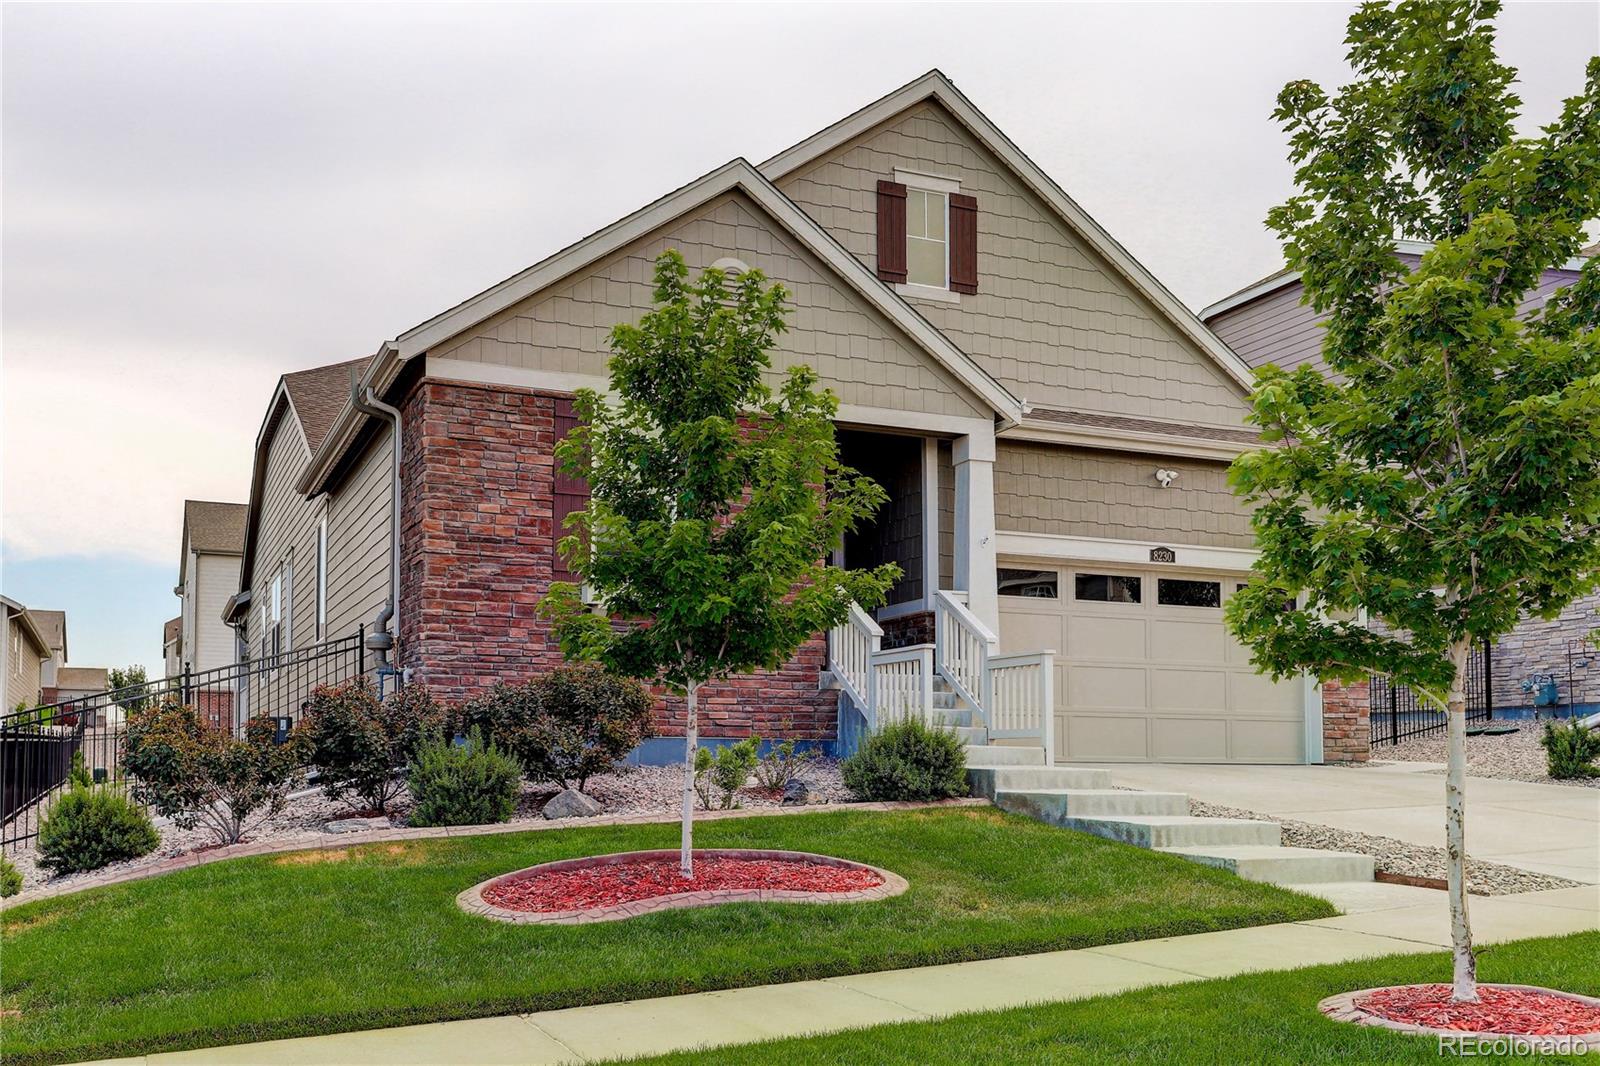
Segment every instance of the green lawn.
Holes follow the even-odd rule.
[[[498,873],[564,857],[676,845],[676,825],[610,827],[409,842],[237,860],[21,907],[4,915],[0,960],[0,1006],[20,1012],[0,1026],[0,1054],[10,1066],[516,1012],[1091,945],[1323,916],[1334,910],[1322,901],[1165,856],[1049,827],[987,807],[888,813],[842,812],[708,822],[696,830],[699,846],[753,846],[824,852],[885,867],[908,878],[910,891],[891,900],[838,906],[742,904],[665,912],[622,922],[554,927],[514,926],[465,915],[454,903],[457,892]]]
[[[1162,987],[1062,1004],[959,1016],[938,1022],[897,1024],[837,1034],[629,1061],[635,1066],[739,1066],[756,1061],[766,1066],[822,1066],[869,1063],[879,1066],[923,1066],[932,1062],[1015,1066],[1079,1064],[1281,1063],[1290,1064],[1440,1063],[1436,1040],[1332,1022],[1315,1011],[1320,999],[1339,992],[1400,983],[1448,981],[1451,967],[1447,953],[1398,957]],[[1541,985],[1600,996],[1600,932],[1522,941],[1487,948],[1480,956],[1481,979]],[[1473,1061],[1532,1061],[1484,1056]],[[1538,1061],[1587,1061],[1545,1056]]]

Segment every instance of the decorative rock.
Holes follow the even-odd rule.
[[[809,785],[803,780],[797,778],[789,780],[784,787],[781,803],[782,806],[800,806],[810,804],[813,800],[813,794]]]
[[[602,813],[602,806],[594,799],[575,789],[568,788],[559,793],[546,803],[542,811],[543,817],[547,819],[582,818],[592,817]]]
[[[329,821],[323,827],[326,832],[336,834],[342,834],[364,832],[375,830],[386,830],[392,827],[387,817],[378,816],[367,818],[351,818]]]

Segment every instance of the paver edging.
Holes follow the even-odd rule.
[[[398,828],[376,832],[371,841],[352,841],[352,835],[315,832],[259,844],[237,845],[179,854],[150,865],[57,886],[47,886],[0,900],[0,913],[25,904],[152,877],[236,858],[304,851],[330,850],[367,843],[406,840],[456,838],[463,836],[552,831],[595,826],[677,824],[678,814],[643,814],[633,813],[551,821],[514,822],[474,827],[478,832],[463,835],[462,827]],[[924,802],[882,801],[696,812],[695,823],[733,818],[783,817],[846,811],[884,812],[993,806],[987,798],[975,797]],[[259,847],[246,855],[235,849]]]
[[[1574,1054],[1600,1049],[1600,1031],[1564,1036],[1481,1032],[1433,1027],[1395,1021],[1369,1013],[1356,1005],[1356,1000],[1391,988],[1400,988],[1412,986],[1386,986],[1358,990],[1327,997],[1318,1003],[1318,1010],[1332,1020],[1375,1027],[1420,1036],[1450,1037],[1464,1042],[1506,1044],[1512,1047],[1530,1047],[1548,1041],[1565,1041]],[[1479,987],[1541,993],[1593,1006],[1600,1007],[1600,999],[1546,987],[1495,982],[1483,984]]]
[[[688,891],[627,902],[613,906],[550,912],[516,910],[495,905],[484,900],[482,891],[502,882],[528,879],[546,873],[583,867],[611,865],[632,860],[678,858],[678,849],[656,849],[551,861],[486,879],[457,895],[457,904],[465,911],[488,919],[517,924],[579,924],[622,920],[657,911],[743,902],[772,902],[817,904],[876,901],[903,894],[910,887],[906,880],[893,872],[856,861],[814,853],[761,849],[695,849],[696,857],[731,857],[743,859],[805,861],[844,868],[870,871],[882,879],[878,886],[846,892],[832,892],[762,889],[717,889]]]

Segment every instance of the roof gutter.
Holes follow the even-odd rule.
[[[401,562],[400,558],[402,441],[403,418],[399,409],[380,400],[370,384],[363,384],[352,371],[350,407],[360,413],[388,421],[391,428],[391,507],[389,596],[387,601],[374,620],[374,630],[367,638],[367,646],[378,652],[381,658],[387,659],[395,648],[399,624]]]

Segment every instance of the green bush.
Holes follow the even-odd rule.
[[[737,793],[747,782],[758,762],[759,738],[752,736],[734,744],[722,746],[714,750],[704,747],[696,750],[694,788],[705,809],[731,809],[737,805]]]
[[[953,729],[931,727],[918,718],[909,718],[889,725],[863,741],[857,752],[840,764],[844,783],[861,799],[871,801],[925,801],[968,795],[969,789],[966,777],[963,744]]]
[[[758,785],[765,789],[781,792],[790,781],[796,778],[809,762],[815,758],[815,752],[796,750],[796,742],[791,739],[772,745],[766,754],[762,756],[754,771]],[[759,737],[756,744],[759,748]]]
[[[40,865],[58,874],[94,870],[111,863],[139,857],[153,850],[159,844],[159,836],[146,812],[117,790],[87,788],[73,784],[49,809],[40,825],[37,845]]]
[[[69,774],[69,781],[73,786],[87,788],[93,786],[93,779],[87,767],[82,750],[72,752]]]
[[[1600,755],[1600,731],[1590,731],[1575,717],[1564,723],[1549,721],[1545,723],[1541,744],[1546,750],[1549,776],[1554,779],[1569,780],[1600,776],[1600,768],[1593,764]]]
[[[531,781],[550,781],[582,791],[589,777],[606,771],[652,734],[651,719],[652,696],[640,682],[610,674],[595,664],[568,665],[518,685],[501,684],[463,707],[466,724],[482,729],[486,738],[519,762]]]
[[[408,685],[381,701],[365,678],[337,686],[320,686],[313,691],[299,728],[305,735],[312,765],[318,769],[325,794],[334,801],[354,793],[368,812],[383,814],[407,786],[400,775],[427,736],[451,734],[449,715],[423,685]]]
[[[235,737],[228,728],[212,726],[191,708],[170,700],[130,713],[123,763],[132,780],[134,798],[148,805],[184,829],[203,825],[219,845],[233,844],[272,815],[283,811],[290,792],[301,779],[307,743],[301,730],[292,730],[286,742],[277,743],[275,722],[266,716],[248,720],[243,738]]]
[[[16,895],[21,892],[23,881],[21,874],[6,856],[0,855],[0,898],[8,897]]]
[[[457,745],[436,736],[421,743],[408,769],[407,781],[415,804],[409,821],[412,826],[448,826],[485,824],[508,821],[515,809],[522,775],[516,761],[485,742],[480,731],[474,729],[465,745]]]

